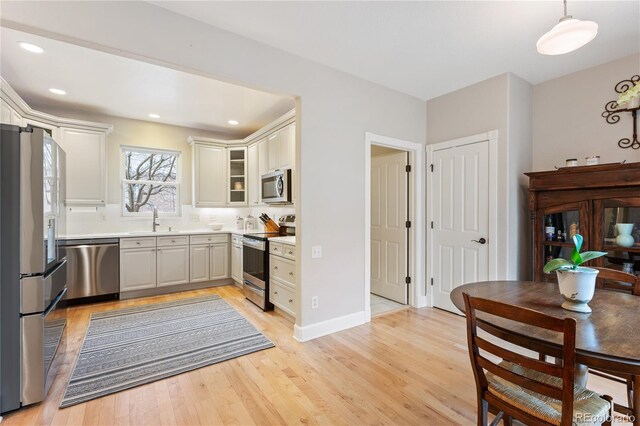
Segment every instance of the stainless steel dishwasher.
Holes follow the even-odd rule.
[[[67,263],[67,301],[90,301],[119,298],[119,240],[115,238],[104,239],[90,239],[68,240],[63,243],[62,249],[66,251]]]

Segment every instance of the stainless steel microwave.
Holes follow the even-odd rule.
[[[261,176],[262,202],[265,203],[282,204],[291,203],[291,169],[281,169]]]

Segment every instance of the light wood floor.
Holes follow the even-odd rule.
[[[371,323],[305,343],[299,343],[292,336],[293,323],[277,313],[263,313],[247,301],[235,286],[226,286],[164,296],[89,305],[70,309],[66,350],[55,361],[59,366],[59,372],[45,402],[7,415],[1,425],[192,425],[309,424],[332,425],[391,424],[396,425],[475,424],[475,386],[468,359],[463,318],[437,309],[407,309],[374,318]],[[219,294],[252,322],[257,328],[274,341],[276,347],[159,381],[64,409],[58,407],[87,326],[90,313],[136,305],[196,296],[206,294]],[[598,377],[589,383],[592,389],[622,398],[625,390],[608,388]]]

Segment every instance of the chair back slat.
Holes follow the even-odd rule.
[[[561,401],[563,396],[562,389],[542,382],[531,379],[513,372],[498,365],[481,356],[478,359],[478,363],[481,367],[499,377],[526,389],[555,399]]]
[[[476,344],[482,349],[505,360],[522,366],[526,368],[559,378],[563,378],[563,370],[561,366],[556,365],[534,359],[503,348],[496,345],[480,337],[476,337]]]
[[[472,297],[463,292],[466,310],[468,343],[470,358],[478,388],[483,395],[490,394],[485,370],[506,381],[533,392],[561,401],[562,411],[561,425],[571,425],[573,418],[576,320],[572,318],[558,318],[525,308],[486,299]],[[482,312],[482,323],[490,323],[487,314],[517,323],[552,331],[562,335],[563,346],[561,355],[562,365],[560,366],[526,356],[488,341],[478,335],[478,312]],[[561,386],[557,387],[506,368],[490,360],[481,354],[480,350],[496,356],[505,361],[560,379]],[[483,331],[499,338],[504,338],[504,326],[502,321],[500,327],[482,327]],[[521,409],[513,406],[514,411],[524,413]]]

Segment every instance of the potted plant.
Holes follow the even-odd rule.
[[[587,304],[593,297],[595,289],[596,277],[599,271],[595,269],[586,267],[579,266],[588,261],[605,255],[607,252],[590,251],[579,253],[583,242],[583,237],[579,234],[573,235],[574,248],[571,257],[571,261],[561,258],[552,259],[546,264],[543,269],[546,274],[556,270],[559,286],[559,290],[565,301],[562,305],[564,309],[577,312],[589,313],[593,310]]]
[[[634,86],[631,87],[620,95],[617,102],[618,106],[623,107],[627,109],[632,109],[640,107],[640,82],[636,82]]]

